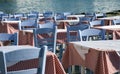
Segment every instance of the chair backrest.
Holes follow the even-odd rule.
[[[102,20],[93,20],[95,21],[91,21],[89,22],[90,26],[90,27],[99,26],[103,26],[104,25],[104,21]]]
[[[95,17],[97,18],[101,18],[106,17],[106,14],[104,13],[95,13]]]
[[[53,22],[49,22],[42,24],[38,24],[38,28],[54,28],[54,26],[58,26]]]
[[[104,40],[105,38],[105,31],[104,30],[94,29],[86,29],[82,31],[81,30],[77,31],[79,32],[79,36],[81,41],[89,41],[91,37],[92,39],[90,40]]]
[[[113,21],[113,25],[120,25],[120,19],[116,19],[114,20]]]
[[[45,18],[49,18],[53,17],[54,13],[51,11],[45,11],[43,14],[43,15]]]
[[[4,18],[9,18],[9,14],[4,14],[6,13],[2,14],[1,15],[2,20],[6,19]]]
[[[3,14],[5,13],[2,11],[0,11],[0,15]]]
[[[0,22],[2,19],[2,15],[5,13],[1,11],[0,11]]]
[[[32,11],[29,13],[36,14],[38,15],[40,13],[37,11]]]
[[[65,18],[66,20],[68,15],[72,15],[72,13],[70,12],[63,12]]]
[[[28,19],[37,19],[38,18],[38,14],[36,13],[28,13],[27,16]]]
[[[58,20],[62,20],[67,19],[67,16],[73,14],[70,12],[65,12],[61,13],[56,13],[54,17],[55,21]]]
[[[51,11],[46,11],[42,13],[44,14],[43,15],[45,22],[48,22],[53,21],[54,13]]]
[[[64,16],[71,15],[73,13],[69,12],[63,12]]]
[[[87,13],[85,13],[85,17],[87,17],[91,18],[90,21],[92,21],[96,19],[95,14],[94,12],[90,12],[92,13],[89,12]]]
[[[21,19],[23,16],[24,18],[24,13],[15,13],[14,16],[14,18]]]
[[[79,39],[78,30],[82,30],[90,28],[89,27],[89,25],[82,24],[80,25],[72,25],[74,26],[67,25],[67,42],[77,41],[81,40]]]
[[[84,16],[91,17],[95,16],[95,13],[91,12],[92,13],[88,12],[84,14],[86,15]]]
[[[56,13],[54,17],[55,22],[57,20],[62,20],[66,19],[66,16],[65,18],[64,13]]]
[[[20,18],[8,17],[10,18],[4,18],[3,21],[20,21]]]
[[[27,30],[31,29],[36,28],[38,27],[37,20],[38,19],[28,19],[21,21],[21,23],[19,25],[19,30],[24,30],[29,29]]]
[[[34,47],[30,46],[7,46],[5,47],[0,47],[0,74],[45,74],[45,70],[46,58],[47,46],[46,46],[39,48]],[[32,60],[34,59],[39,59],[38,68],[33,68],[22,70],[12,71],[8,71],[7,68],[8,67],[12,66],[16,64],[21,61]]]
[[[82,24],[89,24],[90,21],[93,21],[93,17],[89,17],[85,16],[86,17],[80,17],[79,20],[80,18],[79,23]]]
[[[0,33],[0,40],[1,42],[10,41],[11,43],[11,45],[18,45],[18,33],[11,34],[5,33]]]
[[[34,38],[34,43],[36,47],[42,46],[43,45],[47,45],[48,46],[48,50],[49,50],[55,53],[56,51],[56,46],[57,32],[57,26],[55,25],[53,25],[53,28],[48,26],[47,27],[43,25],[49,25],[47,24],[42,24],[41,27],[33,30]],[[51,25],[53,24],[48,24]],[[45,27],[42,27],[43,26]]]

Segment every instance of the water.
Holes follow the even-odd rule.
[[[7,13],[23,12],[27,13],[25,12],[35,11],[42,12],[46,11],[61,12],[71,12],[75,13],[90,12],[109,12],[115,10],[120,10],[120,0],[0,0],[0,11],[3,11]]]

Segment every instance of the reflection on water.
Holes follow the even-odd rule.
[[[44,12],[42,11],[47,11],[62,12],[68,12],[66,11],[71,12],[78,13],[82,12],[80,13],[85,12],[106,12],[115,10],[119,10],[120,8],[119,9],[120,5],[120,0],[0,0],[0,11],[3,11],[7,13],[23,12],[35,11]]]

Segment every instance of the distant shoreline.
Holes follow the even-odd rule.
[[[116,10],[114,11],[105,13],[109,16],[113,16],[120,15],[120,10]]]
[[[106,15],[109,16],[115,16],[120,15],[120,10],[113,10],[115,11],[107,12],[106,11]],[[82,13],[80,13],[81,14],[86,14],[84,12]],[[97,12],[95,13],[99,13],[101,12]],[[80,14],[78,13],[75,14]]]
[[[116,16],[120,15],[120,10],[113,10],[115,11],[106,12],[105,14],[108,16]],[[85,12],[79,13],[80,12],[76,13],[72,13],[75,14],[85,14]],[[94,12],[97,13],[101,13],[99,12]],[[6,14],[10,14],[12,13],[8,13]],[[4,11],[4,13],[5,13],[5,12]]]

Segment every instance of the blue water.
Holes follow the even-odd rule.
[[[0,0],[0,11],[3,11],[7,13],[23,12],[27,13],[25,12],[35,11],[42,12],[46,11],[61,12],[71,12],[75,13],[90,12],[108,12],[116,10],[120,10],[120,0]]]

